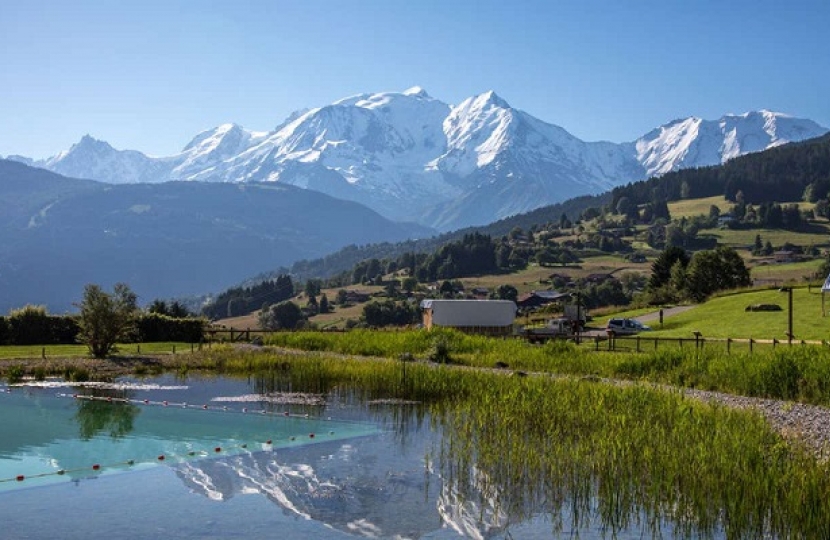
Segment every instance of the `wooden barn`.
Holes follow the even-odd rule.
[[[435,327],[448,327],[457,329],[465,332],[492,335],[508,335],[512,333],[517,307],[513,301],[505,300],[446,300],[426,299],[421,302],[424,327],[428,329]]]

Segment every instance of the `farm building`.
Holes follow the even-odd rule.
[[[449,327],[461,330],[466,332],[496,335],[503,335],[512,333],[512,326],[516,316],[517,306],[513,301],[505,300],[442,300],[428,299],[421,302],[424,327],[428,329],[435,327]]]

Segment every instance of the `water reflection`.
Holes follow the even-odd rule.
[[[88,440],[103,432],[108,432],[109,436],[115,439],[122,438],[133,431],[136,418],[141,412],[139,407],[127,401],[132,397],[130,392],[122,390],[108,389],[89,389],[82,395],[87,397],[77,399],[77,410],[75,416],[81,439]],[[112,402],[106,399],[111,398]]]

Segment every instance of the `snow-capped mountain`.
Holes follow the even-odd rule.
[[[636,158],[644,167],[648,176],[658,175],[679,169],[719,164],[744,154],[760,151],[784,144],[820,136],[829,131],[810,120],[794,118],[784,114],[763,110],[739,115],[725,115],[715,122],[692,117],[671,122],[652,131],[635,142]]]
[[[718,164],[739,155],[822,135],[828,131],[814,122],[764,110],[740,115],[728,115],[714,121],[690,118],[670,122],[629,143],[584,142],[562,128],[515,109],[492,91],[465,100],[452,107],[416,87],[405,91],[352,96],[326,106],[294,113],[272,132],[252,132],[232,123],[198,134],[178,155],[156,158],[134,151],[120,151],[87,136],[67,151],[37,163],[17,156],[11,158],[67,175],[115,183],[190,180],[217,182],[280,182],[359,202],[394,220],[411,221],[443,229],[482,224],[576,196],[603,192],[618,185],[683,168]]]

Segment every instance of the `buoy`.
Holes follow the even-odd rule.
[[[248,412],[247,411],[247,408],[243,408],[242,411],[244,413]]]
[[[334,435],[334,431],[330,431],[329,433],[330,435]]]
[[[21,482],[25,480],[25,476],[23,475],[19,475],[16,477],[16,481]]]
[[[201,408],[206,410],[208,407],[206,404],[202,406],[203,407]]]
[[[214,451],[217,453],[221,452],[221,447],[215,447]]]
[[[167,406],[168,404],[168,400],[167,402],[166,400],[162,402],[164,406]]]
[[[315,434],[314,433],[310,433],[309,436],[309,438],[314,438],[315,436]]]
[[[284,414],[284,416],[289,416],[289,412],[287,411],[285,411]]]
[[[94,464],[92,467],[93,470],[98,470],[100,469],[100,465],[98,464]]]
[[[127,461],[126,464],[130,466],[134,465],[134,460],[131,459]]]
[[[271,445],[272,443],[272,439],[271,441],[270,439],[266,441],[267,446],[268,445]]]
[[[165,458],[165,456],[163,455],[159,455],[157,459],[160,461],[163,461]]]
[[[55,474],[59,475],[63,475],[65,474],[65,470],[61,469],[55,472],[57,473]]]
[[[246,447],[247,449],[247,444],[244,444],[244,442],[241,446],[241,448],[245,449]]]
[[[145,404],[149,404],[149,400],[148,399],[144,399],[143,402]]]
[[[291,441],[294,441],[295,439],[294,435],[293,437],[292,435],[290,438]]]

